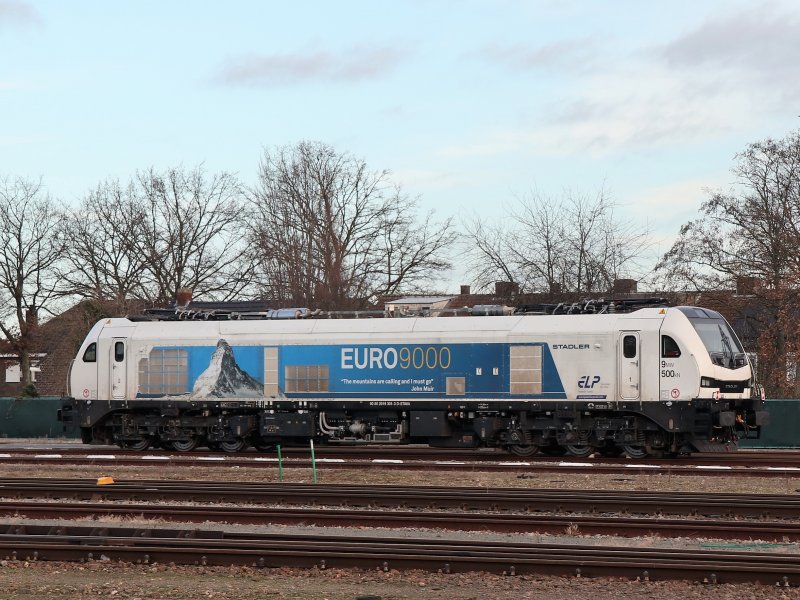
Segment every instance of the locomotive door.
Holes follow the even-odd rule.
[[[618,385],[620,398],[624,400],[634,400],[639,399],[640,393],[640,343],[639,332],[620,332],[618,348]]]
[[[110,377],[111,395],[113,399],[124,399],[125,396],[127,380],[126,375],[126,338],[113,338],[111,348],[111,362]]]

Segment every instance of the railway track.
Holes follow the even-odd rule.
[[[258,567],[354,568],[388,570],[417,569],[447,573],[482,571],[509,575],[544,574],[592,577],[625,577],[633,579],[687,579],[709,583],[754,582],[788,587],[800,581],[800,555],[748,552],[671,550],[660,548],[613,548],[593,546],[532,544],[521,543],[350,536],[308,536],[269,534],[242,534],[218,531],[174,530],[133,528],[25,526],[7,526],[0,534],[0,554],[7,560],[87,561],[190,564],[203,565],[247,565]]]
[[[353,453],[319,453],[315,465],[321,469],[336,470],[347,469],[366,470],[370,469],[459,471],[530,472],[568,472],[610,474],[659,474],[701,476],[746,476],[770,477],[800,476],[800,455],[793,453],[789,456],[781,453],[773,453],[768,457],[753,455],[729,458],[727,454],[677,460],[632,461],[628,459],[572,459],[564,457],[532,457],[523,461],[500,453],[447,454],[443,459],[424,459],[422,453],[371,456],[362,449]],[[15,449],[0,453],[0,464],[91,466],[106,464],[140,467],[156,465],[158,469],[166,464],[177,467],[215,466],[246,468],[276,468],[279,460],[274,455],[254,453],[228,454],[206,453],[148,452],[143,453],[109,449],[96,450],[76,449],[50,451],[34,449]],[[283,469],[311,468],[309,451],[288,453],[282,462]]]
[[[315,448],[316,457],[331,459],[376,459],[490,462],[523,460],[536,462],[589,461],[617,464],[631,462],[630,458],[620,457],[594,456],[580,459],[568,456],[552,456],[542,453],[523,459],[498,449],[447,449],[413,445],[393,446],[366,445],[362,446],[338,446],[322,445]],[[16,456],[35,456],[43,454],[57,454],[63,456],[109,455],[123,457],[139,457],[153,454],[206,459],[215,457],[242,458],[266,457],[276,459],[277,451],[259,452],[252,448],[243,452],[231,454],[198,450],[190,453],[184,453],[171,450],[151,449],[145,452],[123,449],[116,446],[96,446],[76,444],[58,446],[46,443],[26,444],[0,441],[0,454],[12,454]],[[736,466],[750,466],[767,464],[774,466],[800,466],[800,450],[787,449],[783,450],[738,450],[720,453],[702,453],[676,458],[649,458],[635,460],[672,465],[681,465],[701,463],[712,463]],[[280,450],[285,458],[308,459],[310,455],[309,447],[285,447]]]
[[[707,538],[731,540],[758,540],[783,543],[800,541],[800,524],[783,521],[746,521],[729,519],[677,519],[610,516],[492,514],[483,512],[440,512],[296,508],[222,507],[216,506],[88,503],[27,501],[23,502],[0,501],[0,516],[28,519],[57,519],[70,520],[82,518],[102,519],[112,517],[185,523],[215,523],[261,525],[297,525],[321,527],[341,527],[422,528],[462,531],[616,536],[621,537],[640,537],[645,536]]]
[[[767,495],[549,490],[384,486],[370,487],[358,486],[216,482],[122,481],[103,486],[92,480],[0,478],[0,515],[17,519],[138,518],[165,521],[258,524],[289,524],[325,526],[401,528],[416,527],[460,530],[632,536],[650,535],[786,542],[800,539],[800,497]],[[268,567],[358,568],[387,570],[419,569],[449,573],[483,571],[512,575],[533,574],[650,579],[685,579],[709,583],[754,582],[787,586],[800,584],[800,555],[768,552],[560,545],[390,537],[386,535],[284,535],[144,526],[132,527],[49,525],[26,523],[0,526],[0,555],[7,560],[111,561]],[[193,502],[185,505],[158,504],[168,499]],[[664,518],[667,514],[695,515],[684,519]],[[123,504],[122,499],[143,501],[147,504]],[[652,518],[630,517],[649,513]],[[254,505],[226,506],[234,502]]]
[[[305,484],[286,484],[192,481],[130,480],[117,482],[111,485],[98,485],[95,480],[0,478],[0,497],[24,499],[64,499],[94,501],[102,500],[156,502],[181,501],[220,503],[359,507],[368,508],[451,510],[567,514],[571,513],[593,515],[607,514],[664,516],[669,515],[763,519],[773,518],[796,519],[800,516],[800,497],[792,495],[740,494],[712,494],[708,493],[538,489],[518,488],[479,488]]]

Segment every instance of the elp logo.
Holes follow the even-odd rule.
[[[592,376],[588,375],[581,377],[578,383],[578,387],[584,389],[592,389],[601,379],[601,377],[596,375]]]

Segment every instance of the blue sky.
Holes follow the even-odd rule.
[[[708,188],[727,187],[734,155],[752,141],[786,135],[800,126],[800,3],[696,0],[691,2],[469,1],[176,1],[0,0],[0,176],[42,177],[51,195],[71,204],[107,177],[126,179],[138,169],[204,163],[208,171],[231,171],[252,184],[263,149],[316,139],[364,159],[375,170],[390,169],[393,180],[439,216],[495,215],[532,190],[558,196],[566,189],[593,195],[602,185],[618,204],[618,215],[649,226],[665,251],[681,224],[695,216]],[[469,275],[455,272],[450,292]]]

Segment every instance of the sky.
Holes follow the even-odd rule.
[[[127,180],[139,169],[203,165],[208,172],[229,171],[253,185],[263,151],[312,139],[364,160],[371,169],[391,171],[391,180],[439,217],[499,219],[518,199],[534,192],[559,197],[568,192],[594,196],[602,187],[616,204],[618,217],[651,229],[657,253],[667,251],[681,224],[696,217],[708,190],[730,187],[735,156],[753,142],[782,137],[800,128],[800,3],[790,1],[672,0],[668,2],[541,0],[365,0],[361,1],[177,0],[98,1],[83,0],[0,0],[0,177],[41,178],[50,195],[71,205],[107,178]],[[446,292],[470,280],[456,260]]]

